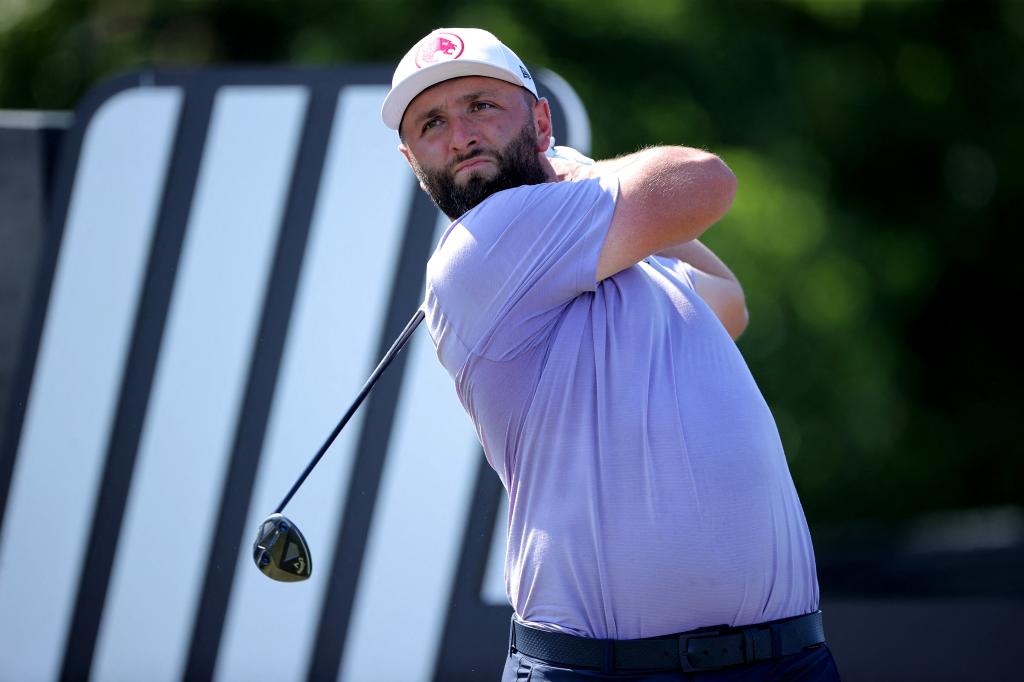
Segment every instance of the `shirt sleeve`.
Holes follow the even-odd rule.
[[[674,275],[685,288],[695,291],[694,270],[696,269],[689,263],[672,258],[653,255],[648,257],[648,262],[653,265],[658,265]]]
[[[446,319],[467,350],[494,360],[506,360],[539,342],[557,320],[558,312],[578,295],[595,291],[597,262],[614,210],[619,185],[615,176],[578,182],[558,182],[519,187],[494,194],[451,226],[428,265],[428,283]]]

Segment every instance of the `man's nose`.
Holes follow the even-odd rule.
[[[451,145],[453,150],[463,152],[470,149],[479,143],[479,137],[478,130],[475,124],[464,117],[454,117],[450,123]]]

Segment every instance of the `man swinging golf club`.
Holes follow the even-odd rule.
[[[400,150],[435,203],[453,220],[428,263],[424,314],[431,338],[494,468],[509,493],[507,591],[515,613],[504,679],[838,679],[823,633],[812,545],[773,418],[734,341],[748,323],[742,289],[729,269],[696,239],[729,209],[737,184],[729,168],[715,155],[687,147],[655,147],[595,164],[546,155],[552,134],[550,111],[523,62],[493,35],[477,28],[436,29],[416,44],[399,63],[382,110],[383,122],[400,133]]]

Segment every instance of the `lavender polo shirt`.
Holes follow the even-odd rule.
[[[807,613],[818,608],[818,591],[812,545],[774,420],[738,349],[707,305],[695,293],[689,265],[654,256],[598,283],[594,281],[599,253],[615,207],[618,182],[613,178],[520,187],[495,194],[448,227],[429,262],[424,309],[431,337],[481,440],[486,456],[510,495],[505,576],[509,598],[519,619],[545,628],[589,637],[626,639],[661,635],[716,624],[742,625]]]

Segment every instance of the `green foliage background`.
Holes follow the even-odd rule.
[[[513,3],[450,1],[344,0],[0,0],[0,108],[71,109],[89,88],[108,76],[142,67],[242,63],[340,64],[373,62],[394,64],[419,37],[439,26],[480,26],[496,33],[530,64],[550,68],[572,83],[590,111],[596,157],[611,156],[661,141],[703,147],[721,154],[741,183],[734,209],[706,238],[745,282],[753,322],[740,344],[780,424],[794,476],[810,518],[818,522],[897,519],[935,509],[1024,503],[1024,470],[1016,430],[1021,420],[1016,322],[1018,252],[1024,142],[1024,3],[805,0],[750,2],[659,0],[523,0]]]

